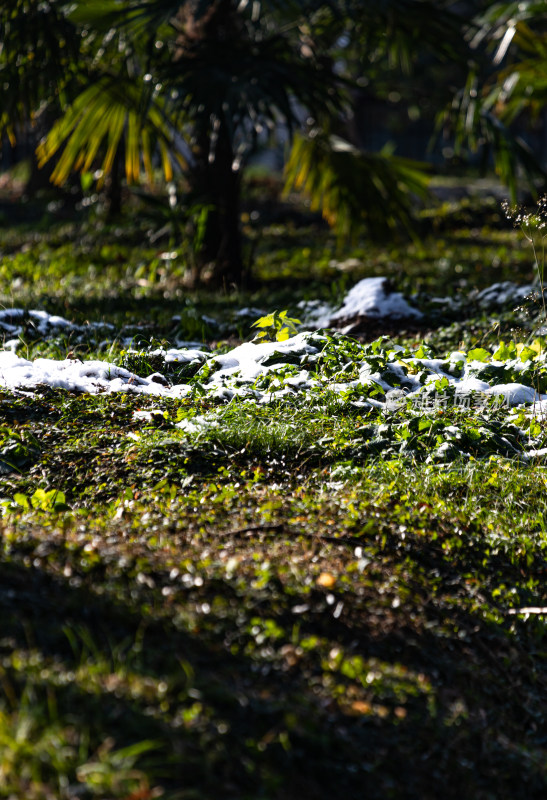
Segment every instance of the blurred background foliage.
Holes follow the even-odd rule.
[[[189,242],[185,283],[230,287],[257,281],[257,230],[278,220],[320,213],[341,242],[384,241],[402,235],[418,243],[424,231],[424,205],[454,197],[454,179],[474,181],[481,175],[494,177],[500,198],[505,193],[514,201],[543,193],[547,155],[546,99],[547,9],[544,2],[430,2],[426,0],[304,0],[186,0],[71,0],[8,0],[0,10],[0,142],[5,196],[26,203],[26,211],[8,213],[24,216],[45,198],[47,208],[75,212],[101,208],[108,224],[136,211],[147,220],[148,244],[167,236],[173,249]],[[308,200],[295,202],[296,190]]]

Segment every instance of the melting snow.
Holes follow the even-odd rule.
[[[357,316],[365,316],[373,318],[407,319],[411,318],[418,319],[423,317],[422,313],[410,305],[401,293],[392,291],[389,279],[382,277],[363,279],[350,290],[345,299],[343,306],[331,316],[331,323]]]
[[[306,369],[307,361],[317,355],[326,343],[325,336],[311,333],[301,333],[283,342],[263,343],[247,342],[222,355],[212,355],[196,350],[169,350],[164,356],[169,363],[194,361],[197,357],[204,365],[204,372],[200,381],[210,395],[222,400],[229,400],[236,396],[251,398],[259,402],[266,402],[318,386],[321,382]],[[192,386],[184,383],[171,386],[163,375],[155,373],[145,378],[139,377],[126,369],[104,361],[68,359],[60,361],[41,358],[31,361],[20,357],[10,351],[0,351],[0,386],[17,390],[29,391],[43,385],[93,394],[118,391],[159,396],[184,397],[193,392]],[[547,395],[540,395],[531,387],[516,382],[493,386],[471,374],[477,362],[466,363],[459,378],[445,371],[450,360],[405,357],[404,361],[426,375],[406,374],[400,364],[392,363],[387,373],[373,373],[364,357],[357,380],[339,381],[344,372],[339,372],[328,386],[331,390],[341,393],[360,386],[375,384],[389,393],[385,404],[371,398],[363,402],[378,407],[393,407],[393,389],[405,399],[413,399],[432,389],[439,378],[445,378],[458,396],[476,393],[494,397],[503,397],[508,406],[535,404],[534,408],[547,410]],[[461,359],[461,353],[455,353],[456,361]],[[399,382],[404,390],[396,388]]]
[[[509,304],[517,305],[533,294],[537,287],[532,284],[520,286],[510,281],[506,281],[493,284],[477,294],[477,303],[481,308],[488,309],[505,306]]]
[[[180,347],[153,351],[148,354],[162,357],[169,365],[194,363],[200,371],[197,378],[211,396],[226,402],[238,395],[264,402],[312,389],[322,384],[321,380],[309,370],[309,365],[325,346],[327,338],[317,333],[301,333],[283,342],[246,342],[224,354],[216,355],[205,351],[196,343],[179,343]],[[403,354],[403,363],[415,365],[408,375],[402,365],[392,362],[382,374],[373,371],[364,356],[356,379],[345,380],[343,369],[334,376],[328,387],[336,392],[346,392],[357,387],[375,384],[389,394],[386,401],[370,398],[356,402],[386,409],[394,408],[405,399],[412,399],[432,391],[438,378],[445,378],[457,397],[474,393],[503,398],[508,406],[534,404],[532,413],[547,411],[547,395],[539,395],[531,386],[520,383],[491,384],[481,378],[481,362],[466,362],[465,354],[456,351],[444,359],[412,358]],[[127,369],[99,360],[81,362],[78,358],[59,361],[41,358],[31,361],[17,356],[13,339],[0,354],[0,386],[27,392],[44,385],[85,393],[127,392],[160,396],[185,397],[196,389],[187,383],[172,385],[160,372],[141,378]],[[361,281],[349,291],[340,309],[333,313],[332,308],[318,301],[308,301],[299,304],[308,325],[315,329],[360,316],[395,319],[421,318],[421,312],[410,306],[401,293],[393,291],[387,278],[368,278]],[[85,329],[59,316],[51,316],[44,311],[0,310],[0,333],[14,337],[30,326],[43,337]],[[478,294],[479,301],[488,304],[522,300],[533,287],[520,287],[505,281]],[[263,313],[258,309],[242,309],[235,317]],[[512,365],[517,373],[526,366],[519,361]],[[98,324],[92,327],[113,330],[112,326]],[[495,367],[499,362],[490,362],[489,366]],[[412,372],[422,372],[421,378]]]
[[[317,300],[306,300],[298,302],[299,316],[308,329],[314,329],[327,328],[334,312],[334,307],[328,303]]]
[[[121,367],[105,362],[95,360],[83,362],[77,359],[68,359],[60,361],[41,358],[31,361],[19,357],[11,351],[0,351],[0,385],[6,388],[28,390],[45,385],[55,388],[61,388],[72,391],[95,394],[103,392],[125,391],[155,395],[168,394],[177,397],[186,396],[191,390],[187,385],[171,387],[168,391],[163,385],[153,380],[153,376],[142,378]]]
[[[21,335],[27,326],[33,329],[41,336],[47,336],[58,335],[69,331],[82,332],[91,328],[114,331],[114,326],[108,323],[95,323],[84,326],[77,325],[57,315],[51,315],[42,310],[32,310],[28,311],[18,308],[0,310],[0,334],[4,333],[15,337]]]

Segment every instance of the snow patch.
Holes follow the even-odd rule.
[[[383,276],[374,278],[365,278],[355,285],[346,295],[343,306],[331,316],[330,323],[334,324],[340,321],[355,317],[369,317],[373,319],[389,318],[394,319],[419,319],[423,317],[421,312],[410,305],[401,293],[393,291],[389,280]]]
[[[14,337],[22,335],[28,327],[40,336],[51,336],[65,334],[70,332],[82,333],[91,329],[114,331],[114,326],[108,323],[87,323],[86,326],[81,326],[69,321],[59,315],[52,315],[43,310],[26,310],[18,308],[0,310],[0,334],[6,334]]]
[[[512,406],[535,403],[535,401],[545,399],[547,395],[539,395],[534,388],[515,383],[503,384],[489,387],[485,390],[488,395],[495,396],[504,397],[507,405]]]
[[[70,391],[94,394],[119,391],[155,395],[167,394],[177,397],[182,397],[191,392],[191,387],[183,385],[168,388],[154,380],[154,375],[143,379],[128,370],[110,363],[95,360],[83,362],[77,359],[67,359],[60,361],[41,358],[31,361],[18,357],[13,351],[0,351],[0,385],[12,389],[31,389],[45,385]]]
[[[498,307],[503,307],[509,305],[515,306],[521,303],[535,291],[536,287],[532,284],[520,286],[510,281],[506,281],[496,283],[479,292],[477,296],[477,302],[480,308],[487,310]]]

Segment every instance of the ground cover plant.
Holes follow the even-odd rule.
[[[544,797],[547,784],[545,636],[547,392],[546,340],[541,300],[506,284],[530,285],[536,272],[525,242],[498,217],[474,228],[465,205],[436,213],[436,234],[419,246],[337,252],[326,231],[271,226],[256,245],[257,268],[267,288],[224,296],[189,293],[182,285],[184,254],[163,244],[146,250],[132,228],[93,235],[70,221],[38,235],[16,226],[2,233],[3,350],[0,354],[0,497],[0,796],[23,798],[323,798],[338,792],[352,798]],[[375,326],[353,336],[325,329],[278,339],[286,320],[303,332],[312,300],[336,306],[358,278],[388,274],[425,315],[419,325]],[[258,344],[247,343],[260,331],[266,334]]]

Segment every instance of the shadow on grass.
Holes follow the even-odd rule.
[[[0,665],[7,708],[31,688],[38,712],[41,696],[51,710],[37,721],[43,726],[56,722],[87,731],[91,754],[111,737],[119,748],[147,739],[160,743],[159,750],[138,763],[153,785],[162,784],[167,798],[328,798],[334,794],[352,798],[544,798],[547,781],[545,749],[545,668],[532,651],[544,649],[545,633],[536,628],[525,649],[501,627],[456,607],[448,595],[428,598],[419,592],[400,609],[382,601],[377,582],[365,582],[362,590],[332,597],[319,588],[295,591],[274,577],[263,588],[215,578],[185,586],[172,581],[167,570],[138,572],[138,563],[109,572],[107,543],[101,560],[78,574],[78,552],[60,554],[45,541],[24,551],[0,561]],[[427,570],[447,572],[443,556],[432,551]],[[50,717],[54,697],[55,720]]]

